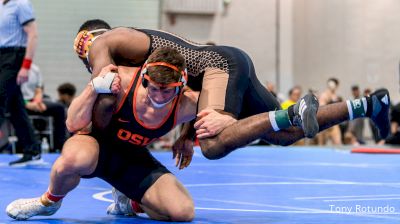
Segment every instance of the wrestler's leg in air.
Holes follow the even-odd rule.
[[[304,133],[302,129],[298,127],[287,127],[277,131],[273,126],[271,122],[278,123],[283,121],[271,120],[270,114],[275,112],[269,112],[255,115],[238,121],[225,129],[215,137],[202,140],[200,142],[203,154],[210,159],[218,159],[223,157],[237,148],[245,145],[261,137],[274,144],[283,145],[289,145],[304,137]],[[388,90],[379,90],[363,100],[356,100],[332,104],[320,107],[316,116],[319,126],[320,131],[347,120],[362,117],[370,117],[378,128],[382,137],[385,138],[388,134],[390,129],[389,116],[389,108],[390,102]],[[287,117],[282,124],[288,124]]]
[[[225,156],[237,148],[244,146],[257,139],[261,138],[273,144],[280,145],[289,145],[305,137],[312,137],[318,132],[347,120],[351,120],[360,117],[370,117],[378,127],[382,136],[387,137],[390,127],[388,117],[390,101],[388,90],[380,90],[368,97],[361,100],[355,100],[323,106],[316,110],[311,108],[318,107],[318,102],[316,98],[310,94],[305,96],[296,104],[292,106],[287,110],[274,111],[279,108],[279,104],[276,99],[272,98],[270,93],[264,88],[255,77],[255,73],[251,73],[249,88],[243,97],[243,110],[239,116],[231,114],[235,118],[239,117],[239,120],[232,125],[226,128],[216,136],[199,140],[203,155],[210,159],[218,159]],[[237,100],[234,94],[227,94],[227,98],[233,96]],[[239,90],[239,84],[233,88]],[[227,93],[232,86],[228,86]],[[241,119],[241,116],[246,118]]]

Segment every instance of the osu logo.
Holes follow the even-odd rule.
[[[153,139],[148,138],[140,135],[139,134],[135,134],[127,130],[121,129],[120,129],[117,134],[118,138],[122,140],[122,141],[126,141],[132,144],[140,146],[145,146],[149,144]]]

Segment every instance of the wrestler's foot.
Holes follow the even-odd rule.
[[[387,89],[379,89],[370,95],[369,99],[367,98],[369,101],[370,99],[372,109],[371,113],[367,113],[378,129],[379,131],[380,137],[384,139],[389,135],[390,131],[389,111],[390,107],[390,98],[389,93]]]
[[[312,94],[307,94],[307,95],[301,98],[293,107],[294,116],[293,117],[293,125],[302,127],[303,131],[304,131],[305,137],[312,138],[318,133],[319,129],[319,125],[317,119],[317,113],[319,105],[318,99]]]
[[[12,218],[18,220],[25,220],[31,217],[36,216],[48,216],[52,215],[60,208],[61,204],[61,200],[57,202],[51,204],[47,206],[45,206],[42,202],[40,197],[36,197],[38,198],[23,199],[19,199],[14,201],[7,206],[6,211],[7,215]]]
[[[138,205],[138,204],[130,199],[125,195],[121,192],[114,188],[112,189],[112,193],[114,200],[114,202],[110,205],[108,206],[107,210],[107,214],[113,215],[117,215],[134,216],[138,213],[139,213],[143,212]],[[135,204],[137,208],[133,208],[133,204]]]

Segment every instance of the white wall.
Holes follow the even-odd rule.
[[[35,60],[42,68],[46,84],[46,92],[55,97],[57,84],[67,81],[76,83],[80,91],[87,82],[89,77],[72,49],[72,43],[78,28],[84,20],[95,18],[101,18],[110,22],[112,26],[132,26],[150,28],[161,28],[199,42],[213,41],[219,44],[236,46],[246,51],[253,59],[259,79],[263,82],[269,80],[276,84],[276,2],[280,2],[279,65],[281,91],[285,94],[292,84],[299,84],[305,88],[324,89],[326,78],[336,75],[341,81],[341,92],[345,97],[349,96],[351,84],[360,84],[361,88],[368,87],[375,88],[383,86],[390,88],[395,102],[399,100],[399,89],[400,31],[400,1],[394,0],[231,0],[222,12],[210,15],[176,14],[174,18],[160,13],[160,0],[121,0],[117,2],[101,0],[72,1],[50,0],[32,0],[36,12],[40,35],[38,49]]]
[[[73,49],[73,42],[76,34],[81,24],[86,20],[98,18],[109,22],[111,26],[129,26],[153,28],[158,28],[159,24],[159,0],[121,0],[117,1],[95,0],[84,0],[86,1],[74,0],[65,1],[59,0],[32,0],[37,20],[39,35],[39,45],[34,60],[40,67],[43,73],[45,84],[45,92],[55,98],[57,97],[57,86],[64,82],[70,82],[76,84],[79,93],[87,83],[90,77],[83,65],[76,55]]]
[[[394,101],[399,101],[399,86],[400,30],[400,1],[396,0],[305,0],[294,0],[294,81],[305,87],[310,87],[320,90],[325,87],[325,80],[332,76],[338,77],[341,82],[340,91],[348,98],[350,91],[350,85],[359,84],[361,88],[370,87],[370,88],[387,87],[391,91]]]
[[[275,45],[275,4],[276,0],[233,0],[227,5],[223,11],[212,15],[178,14],[171,16],[163,13],[161,24],[162,29],[185,37],[194,41],[203,43],[208,41],[212,41],[220,45],[228,45],[240,48],[247,52],[253,60],[256,69],[257,75],[262,82],[269,81],[275,82],[276,67],[275,64],[276,60]]]

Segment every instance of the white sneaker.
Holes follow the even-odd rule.
[[[131,203],[131,199],[130,199],[125,195],[121,192],[117,190],[114,188],[112,188],[112,193],[114,201],[112,204],[108,206],[107,210],[107,214],[114,215],[137,216],[136,215],[136,214],[133,210]]]
[[[53,204],[48,206],[44,206],[41,201],[41,197],[36,197],[38,198],[23,199],[19,199],[14,201],[7,206],[6,211],[7,215],[12,218],[18,220],[25,220],[33,216],[48,216],[52,215],[60,208],[61,204],[61,200]]]

